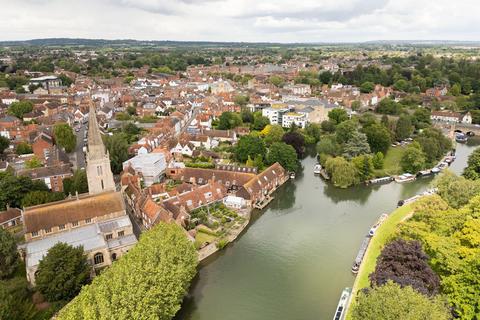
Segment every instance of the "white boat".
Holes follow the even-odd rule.
[[[295,172],[291,172],[290,174],[290,178],[293,179],[295,179]]]
[[[379,226],[385,221],[388,216],[388,214],[382,214],[378,220],[371,228],[369,232],[369,236],[372,237],[375,233]]]
[[[438,169],[443,170],[447,168],[449,167],[447,166],[449,166],[447,162],[442,162],[438,165]]]
[[[346,312],[346,308],[348,305],[349,300],[351,295],[351,288],[345,288],[342,292],[341,296],[334,315],[333,320],[342,320],[345,318]]]
[[[322,166],[320,164],[316,164],[314,167],[314,174],[320,174],[321,172]]]
[[[435,167],[431,169],[431,172],[434,174],[436,174],[440,172],[441,170],[439,168]]]
[[[395,180],[396,182],[401,183],[413,181],[416,179],[416,176],[412,174],[408,173],[405,173],[401,175],[396,177]]]

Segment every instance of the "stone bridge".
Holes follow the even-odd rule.
[[[469,136],[473,136],[477,135],[480,136],[480,125],[469,124],[465,124],[457,123],[458,124],[454,124],[453,127],[454,132],[460,132],[465,134]]]

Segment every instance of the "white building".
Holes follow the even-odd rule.
[[[280,105],[275,105],[273,106],[268,108],[264,108],[262,111],[262,116],[266,117],[269,119],[271,124],[275,124],[282,125],[282,121],[283,115],[289,112],[290,111],[288,107]]]
[[[307,116],[305,113],[289,112],[285,114],[284,114],[282,118],[282,127],[286,128],[290,128],[294,123],[297,127],[304,128],[305,128],[307,123]]]
[[[123,169],[125,169],[130,165],[134,170],[142,175],[144,183],[146,187],[150,186],[155,183],[160,182],[162,177],[166,170],[167,164],[164,155],[161,153],[150,153],[146,154],[140,154],[128,160],[123,163]]]

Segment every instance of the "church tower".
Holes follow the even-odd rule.
[[[115,185],[110,165],[109,155],[103,143],[99,127],[97,121],[96,112],[93,102],[90,107],[89,116],[88,139],[88,144],[86,172],[87,176],[89,190],[89,194],[96,194],[108,191],[115,191]]]

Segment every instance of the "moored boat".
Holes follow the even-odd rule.
[[[368,184],[373,184],[384,183],[388,183],[394,180],[393,179],[393,178],[389,176],[385,177],[383,177],[369,180],[365,183]]]
[[[346,312],[346,308],[348,305],[349,300],[351,295],[351,288],[345,288],[342,292],[341,296],[334,315],[333,320],[342,320],[345,318]]]
[[[314,174],[320,174],[322,169],[322,166],[320,164],[316,164],[314,167]]]
[[[416,176],[412,174],[408,173],[403,173],[405,174],[400,175],[396,177],[395,176],[395,181],[399,183],[401,183],[413,181],[416,179]]]
[[[366,251],[368,247],[369,243],[371,239],[368,235],[364,239],[358,252],[355,260],[352,266],[352,273],[357,274],[359,270],[360,266],[362,262]]]
[[[440,172],[441,170],[439,168],[435,167],[431,169],[431,172],[434,174],[436,174]]]
[[[290,172],[290,177],[291,179],[295,179],[295,172]]]
[[[371,237],[373,236],[380,225],[387,219],[388,215],[389,214],[382,214],[379,218],[378,220],[371,228],[368,235]]]
[[[455,136],[455,140],[460,143],[463,143],[468,141],[468,136],[465,134],[458,132],[457,132]]]

